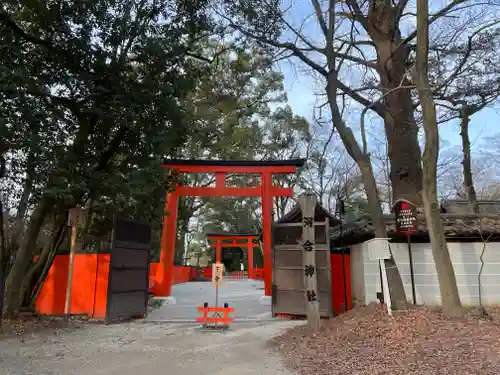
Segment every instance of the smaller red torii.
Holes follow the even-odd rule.
[[[216,262],[219,263],[222,261],[222,248],[229,247],[247,247],[248,269],[248,278],[252,279],[256,276],[254,275],[253,258],[253,248],[261,246],[253,242],[254,240],[259,238],[261,234],[244,234],[240,233],[236,234],[224,233],[216,234],[218,233],[210,233],[206,235],[208,240],[215,240],[215,243],[209,243],[209,247],[214,247],[216,250]],[[242,241],[243,239],[244,243],[239,243],[238,240]],[[223,242],[229,240],[232,242]]]

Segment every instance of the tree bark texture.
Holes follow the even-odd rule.
[[[33,266],[29,269],[24,278],[21,289],[21,294],[27,297],[27,301],[29,305],[33,305],[35,301],[31,301],[31,293],[39,284],[44,282],[46,275],[45,270],[49,270],[53,260],[55,253],[57,250],[64,237],[65,231],[67,227],[67,215],[58,215],[55,219],[51,235],[49,241],[43,249],[38,259]]]
[[[387,230],[382,216],[383,214],[380,200],[370,160],[363,160],[359,165],[368,202],[368,206],[373,224],[375,237],[380,238],[387,238]],[[385,260],[385,266],[387,271],[387,275],[392,307],[397,310],[403,310],[408,308],[408,304],[402,280],[397,266],[393,257]]]
[[[422,179],[421,152],[418,139],[418,127],[414,115],[414,109],[411,94],[411,83],[407,77],[408,60],[409,54],[408,49],[401,36],[396,7],[386,1],[374,0],[368,14],[368,32],[375,46],[377,54],[377,71],[379,75],[382,91],[385,96],[383,102],[385,109],[383,118],[388,146],[388,154],[391,165],[390,177],[392,184],[393,201],[400,199],[406,199],[418,206],[422,205],[421,192]]]
[[[433,99],[428,76],[428,60],[429,30],[428,23],[429,19],[428,0],[417,0],[417,46],[415,78],[423,114],[423,125],[425,133],[425,146],[422,159],[423,169],[423,200],[426,222],[431,243],[433,256],[438,277],[443,311],[445,315],[453,317],[461,316],[463,312],[460,300],[453,266],[449,254],[443,225],[440,215],[440,211],[437,196],[437,166],[440,146],[435,103]]]
[[[382,216],[382,207],[376,182],[371,163],[370,156],[365,147],[361,148],[354,135],[351,128],[347,126],[343,119],[337,103],[338,77],[338,71],[335,66],[336,57],[334,48],[335,20],[335,1],[331,1],[329,9],[329,25],[325,34],[327,45],[329,74],[327,78],[326,92],[334,126],[337,130],[346,150],[360,168],[362,179],[367,196],[369,212],[372,220],[376,237],[387,238],[387,233],[385,223]],[[395,309],[407,309],[407,302],[405,292],[398,268],[396,267],[393,258],[389,262],[388,272],[392,274],[389,279],[391,292],[391,302]],[[362,133],[362,138],[366,135]]]
[[[54,203],[52,199],[45,195],[39,203],[32,214],[23,240],[20,247],[17,252],[15,261],[6,280],[4,302],[4,311],[6,316],[15,317],[18,313],[23,299],[22,288],[23,281],[33,257],[40,231],[47,216],[50,212]]]
[[[462,142],[462,147],[463,159],[462,163],[463,173],[463,180],[464,186],[469,203],[473,212],[478,213],[477,199],[476,192],[474,187],[472,169],[470,145],[469,130],[470,113],[467,105],[464,105],[460,112],[461,127],[460,134]]]

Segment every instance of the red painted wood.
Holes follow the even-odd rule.
[[[219,234],[215,235],[213,234],[209,234],[208,233],[207,238],[211,239],[230,240],[240,240],[245,241],[244,244],[246,244],[248,239],[249,238],[254,239],[258,237],[260,236],[256,234],[254,235],[245,235],[244,237],[240,237],[242,236],[238,234]]]
[[[273,200],[272,195],[272,173],[263,173],[262,176],[262,228],[263,244],[264,266],[264,282],[265,296],[272,296],[272,257],[271,253],[272,245],[272,239],[271,235],[272,225]]]
[[[160,297],[167,297],[171,295],[172,278],[174,263],[173,265],[174,258],[176,234],[177,217],[178,209],[178,196],[174,193],[167,193],[165,208],[167,215],[164,216],[161,244],[160,259],[160,265],[157,272],[157,278],[156,295]]]
[[[250,235],[247,239],[248,244],[247,245],[247,250],[248,270],[248,277],[249,279],[253,279],[254,272],[253,263],[253,246],[254,248],[252,241],[254,237],[250,237]]]
[[[349,311],[352,307],[351,285],[350,262],[350,254],[330,254],[331,266],[332,297],[333,310],[338,313],[344,312],[342,307],[345,302],[345,293],[347,296],[346,307]],[[346,289],[346,294],[344,291],[344,273],[345,271]],[[342,257],[344,257],[344,269],[342,262]]]
[[[201,312],[205,312],[203,311],[210,312],[218,312],[222,313],[227,312],[229,313],[234,312],[234,308],[230,307],[224,308],[226,307],[198,307],[198,311]]]
[[[219,244],[221,245],[219,246],[223,248],[228,247],[247,247],[250,245],[238,243],[229,243],[231,244],[225,243]],[[253,244],[249,246],[255,247],[259,247],[259,245],[257,244]],[[209,245],[209,246],[215,248],[216,246],[216,244],[212,244],[214,243],[210,244]]]
[[[205,279],[209,279],[209,281],[212,277],[212,268],[210,267],[205,267],[203,270],[203,276]]]
[[[264,189],[259,186],[255,187],[205,187],[200,187],[178,186],[175,191],[179,196],[202,196],[225,197],[240,197],[244,196],[253,197],[258,197],[262,196],[262,190]],[[293,195],[293,189],[289,188],[271,187],[269,194],[272,196],[284,196],[289,197]]]
[[[164,220],[161,247],[160,266],[158,272],[159,283],[158,288],[159,296],[169,296],[171,291],[171,278],[175,245],[176,223],[178,204],[178,196],[247,196],[262,197],[263,219],[262,217],[263,238],[265,296],[271,296],[272,290],[272,263],[271,251],[272,243],[271,234],[273,203],[273,196],[293,196],[293,188],[282,188],[272,185],[272,174],[286,174],[295,173],[298,167],[303,165],[303,161],[292,165],[261,165],[214,164],[192,161],[185,161],[187,164],[172,161],[171,165],[167,162],[161,166],[182,173],[216,173],[216,187],[199,187],[177,186],[174,192],[167,195],[166,211],[170,214]],[[262,185],[254,187],[225,187],[226,173],[249,173],[260,174]],[[217,260],[221,261],[221,240],[218,246],[216,244]]]
[[[235,241],[231,242],[233,243],[220,243],[220,247],[257,247],[261,246],[259,244],[251,243],[250,244],[244,243],[239,243]],[[209,243],[209,246],[214,248],[217,247],[217,243]]]
[[[216,262],[219,263],[222,261],[222,254],[221,241],[219,240],[217,240],[215,245],[216,249]]]

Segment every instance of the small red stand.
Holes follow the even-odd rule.
[[[214,328],[221,328],[226,329],[230,326],[228,325],[233,322],[233,318],[229,314],[234,313],[234,308],[228,307],[215,307],[206,306],[202,307],[198,307],[198,312],[202,313],[202,317],[197,317],[196,321],[202,323],[202,328],[208,328],[212,322]],[[212,313],[212,316],[208,315]]]

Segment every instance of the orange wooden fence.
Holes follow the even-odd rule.
[[[74,265],[70,314],[82,314],[96,318],[104,318],[106,314],[106,307],[110,254],[76,254]],[[68,265],[69,261],[69,255],[56,255],[35,305],[37,312],[43,315],[59,315],[64,313]],[[331,257],[332,271],[332,298],[335,311],[342,312],[342,306],[346,304],[347,310],[351,309],[351,290],[350,259],[349,252],[342,256],[332,251]],[[201,272],[195,267],[174,266],[173,273],[173,284],[178,284],[198,279],[199,273],[207,279],[211,279],[211,267],[207,267]],[[158,263],[150,263],[150,272],[149,290],[154,294]],[[264,271],[262,268],[255,268],[255,279],[262,280]],[[235,272],[234,278],[242,278],[239,272]],[[346,287],[344,291],[344,278],[346,282]]]
[[[254,269],[254,275],[256,280],[263,280],[264,278],[264,269],[262,268],[258,268]]]
[[[196,267],[179,266],[174,266],[173,269],[172,284],[178,284],[187,282],[198,279],[198,273]],[[149,288],[150,292],[155,293],[155,288],[157,280],[156,279],[156,275],[159,263],[155,262],[150,264]]]
[[[331,259],[331,277],[333,310],[337,313],[341,313],[347,310],[352,310],[351,279],[351,273],[350,250],[349,248],[345,248],[344,252],[337,250],[331,250],[330,261]]]
[[[106,314],[106,309],[108,282],[110,254],[76,254],[74,264],[70,310],[70,314],[80,314],[96,318],[104,318]],[[51,267],[35,304],[36,311],[43,315],[57,315],[64,314],[64,310],[69,259],[69,255],[57,255]],[[197,270],[190,267],[174,266],[173,284],[183,283],[197,278]],[[158,263],[150,263],[150,291],[154,292]]]
[[[106,313],[106,306],[108,282],[109,264],[110,257],[109,254],[75,254],[70,311],[71,314],[85,314],[91,317],[104,318]],[[69,255],[57,255],[55,258],[35,304],[35,308],[39,314],[48,315],[55,315],[64,314],[64,310],[69,259]]]

